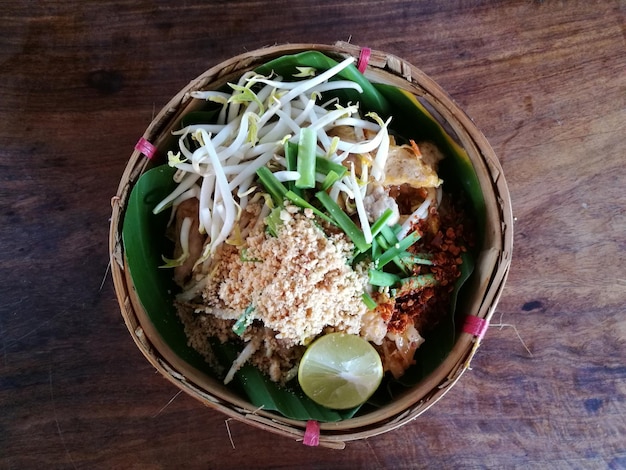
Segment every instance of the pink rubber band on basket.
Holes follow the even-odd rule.
[[[484,336],[487,330],[488,326],[488,322],[484,319],[471,315],[468,315],[463,326],[463,332],[471,334],[481,340]]]
[[[144,138],[140,138],[134,148],[145,155],[148,159],[152,159],[156,151],[156,147]]]
[[[309,446],[319,446],[320,426],[318,421],[312,420],[307,421],[304,437],[303,440],[303,444]]]
[[[371,55],[371,49],[365,47],[361,49],[360,54],[357,65],[359,72],[364,73],[365,69],[366,69],[370,59]]]

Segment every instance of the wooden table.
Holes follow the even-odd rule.
[[[289,2],[136,2],[127,0],[39,2],[3,1],[0,21],[0,469],[47,468],[521,468],[626,468],[626,4],[622,1],[509,1],[494,5],[476,0],[440,2],[421,1]],[[156,112],[191,79],[226,58],[261,46],[289,42],[333,43],[339,40],[386,51],[412,62],[442,85],[483,131],[500,158],[510,188],[516,222],[514,252],[510,275],[489,331],[469,371],[445,397],[422,416],[396,431],[348,444],[343,451],[311,447],[230,420],[184,394],[159,375],[137,350],[122,320],[107,267],[110,202],[132,148]]]

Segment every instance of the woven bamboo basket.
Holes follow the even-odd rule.
[[[486,204],[486,225],[483,241],[470,283],[472,293],[464,302],[463,309],[480,327],[459,334],[452,350],[447,357],[429,376],[389,404],[371,412],[338,422],[320,424],[319,445],[334,448],[344,448],[346,442],[370,437],[393,430],[415,419],[440,399],[459,379],[468,368],[501,295],[511,261],[513,234],[513,220],[509,193],[500,163],[486,139],[470,119],[435,82],[416,67],[397,57],[383,52],[367,49],[369,59],[364,74],[370,81],[392,85],[411,93],[434,112],[441,124],[453,135],[468,154],[479,180]],[[179,388],[208,406],[230,417],[271,432],[297,440],[303,440],[307,423],[288,419],[277,413],[255,408],[243,398],[229,390],[217,380],[191,366],[179,357],[161,337],[151,322],[138,299],[126,265],[121,233],[123,217],[130,193],[138,178],[156,163],[145,156],[146,150],[137,146],[127,164],[116,195],[112,200],[112,214],[109,240],[113,280],[122,315],[132,337],[143,354],[160,373]],[[333,45],[293,44],[269,47],[239,55],[211,68],[191,82],[167,103],[150,124],[140,140],[151,143],[158,151],[167,147],[173,129],[180,125],[181,116],[194,108],[194,100],[189,95],[190,91],[215,89],[237,78],[243,73],[275,58],[308,50],[319,51],[339,60],[350,56],[363,60],[363,49],[355,45],[340,42]]]

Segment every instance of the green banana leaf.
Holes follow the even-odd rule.
[[[164,237],[169,216],[169,210],[153,216],[152,209],[175,188],[172,178],[175,170],[167,165],[162,165],[148,171],[141,176],[131,191],[122,228],[122,237],[128,269],[138,296],[150,320],[163,340],[183,360],[193,367],[209,375],[215,375],[203,357],[195,350],[188,346],[184,328],[176,312],[173,301],[176,290],[171,270],[159,268],[163,263],[161,256],[172,252],[172,244]],[[254,367],[245,366],[236,375],[239,388],[255,407],[278,412],[289,418],[303,421],[312,419],[324,422],[334,422],[351,417],[357,410],[334,411],[318,405],[296,389],[280,388]],[[238,353],[232,345],[214,345],[218,358],[227,370]]]
[[[149,170],[137,181],[130,195],[125,214],[122,229],[122,238],[126,260],[137,295],[150,319],[163,338],[181,358],[195,367],[204,362],[200,354],[187,347],[187,339],[177,316],[172,299],[172,293],[175,288],[171,270],[159,269],[163,262],[161,256],[172,252],[173,246],[164,235],[169,216],[166,211],[154,216],[152,210],[162,199],[174,189],[176,185],[172,178],[174,170],[166,165]]]
[[[337,96],[342,103],[355,102],[360,102],[364,109],[375,111],[382,116],[389,116],[392,108],[384,96],[377,92],[373,84],[366,79],[353,64],[340,72],[334,79],[340,79],[354,81],[362,87],[364,93],[360,94],[355,90],[347,90],[339,92],[330,92],[325,95],[331,98]],[[273,60],[255,69],[257,73],[269,76],[272,72],[284,77],[291,77],[299,72],[297,67],[311,67],[321,71],[328,70],[339,63],[318,51],[307,51],[296,54],[284,56]]]
[[[172,304],[176,289],[169,270],[158,268],[163,263],[160,256],[170,254],[172,249],[164,234],[169,214],[165,213],[154,216],[151,209],[175,187],[172,179],[173,169],[164,165],[152,169],[141,176],[131,193],[123,222],[122,235],[129,270],[140,300],[153,324],[163,339],[179,357],[195,368],[208,374],[214,375],[203,357],[189,346],[181,323]],[[340,78],[356,81],[363,89],[363,94],[349,91],[338,94],[342,103],[359,101],[364,112],[373,111],[384,117],[393,114],[391,129],[399,135],[416,140],[427,138],[435,142],[447,157],[441,166],[447,191],[461,191],[469,196],[478,227],[482,227],[484,219],[484,202],[478,181],[468,156],[419,102],[410,94],[390,86],[370,83],[352,64],[340,74]],[[246,365],[236,374],[237,384],[233,387],[255,406],[280,413],[290,419],[332,422],[350,418],[359,411],[359,407],[340,412],[319,406],[305,396],[296,385],[281,388],[269,380],[254,367]],[[428,336],[416,355],[416,364],[409,369],[401,381],[387,381],[366,406],[379,406],[389,402],[399,388],[414,385],[438,366],[450,352],[455,340],[455,315],[453,306],[451,314]],[[287,78],[297,72],[297,67],[312,67],[324,71],[338,62],[318,52],[311,51],[278,58],[256,69],[258,73],[269,75],[272,71]],[[473,270],[473,258],[469,255],[462,266],[462,275],[457,283],[452,304],[455,305],[459,291]],[[233,344],[215,348],[219,360],[228,368],[237,353]],[[202,122],[214,114],[209,105],[208,109],[197,111],[183,119],[183,123]]]

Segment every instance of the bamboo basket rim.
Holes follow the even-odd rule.
[[[472,304],[474,315],[488,323],[493,315],[503,289],[510,268],[513,240],[513,218],[509,190],[499,161],[484,135],[442,88],[417,67],[396,56],[380,51],[367,49],[370,55],[364,76],[372,81],[391,84],[410,92],[431,105],[453,131],[469,155],[478,175],[487,206],[487,224],[489,229],[477,265],[487,267],[479,270],[475,286],[483,295]],[[230,417],[268,431],[297,440],[303,440],[306,422],[288,419],[277,413],[253,409],[252,405],[220,388],[207,389],[207,376],[182,361],[158,335],[137,298],[125,262],[121,236],[121,225],[126,204],[134,183],[152,164],[139,150],[135,149],[126,165],[116,194],[113,198],[109,237],[112,276],[119,305],[126,325],[136,345],[151,364],[167,379],[179,388],[208,406]],[[370,413],[335,423],[320,423],[319,446],[343,448],[346,442],[370,437],[393,430],[415,419],[445,395],[468,368],[480,344],[481,337],[462,332],[449,355],[439,367],[424,380],[389,405]],[[332,45],[301,43],[270,46],[235,56],[212,67],[192,81],[169,101],[149,124],[142,137],[157,148],[168,138],[169,131],[194,104],[189,94],[192,90],[216,88],[246,71],[279,56],[310,50],[320,51],[336,58],[352,56],[358,59],[363,48],[343,41]]]

